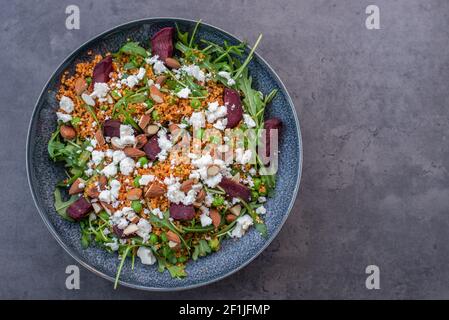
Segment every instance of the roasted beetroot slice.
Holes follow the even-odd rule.
[[[224,189],[226,193],[229,198],[240,198],[247,202],[249,201],[251,197],[251,193],[250,189],[243,185],[228,178],[223,178],[219,184],[220,187]]]
[[[150,138],[148,142],[144,145],[143,150],[146,154],[148,158],[152,161],[156,160],[157,155],[161,152],[161,150],[158,143],[158,139],[157,135],[154,135],[154,136]]]
[[[162,29],[153,36],[151,40],[152,54],[159,56],[159,60],[164,61],[168,57],[172,57],[173,53],[173,45],[174,27],[167,27]]]
[[[276,118],[273,118],[265,120],[264,124],[264,128],[266,131],[266,153],[265,151],[266,157],[268,157],[270,156],[270,131],[275,129],[280,130],[282,127],[282,122],[280,119]]]
[[[110,78],[109,74],[113,71],[112,60],[112,56],[108,56],[102,60],[94,67],[92,81],[93,84],[98,83],[105,83],[109,82]]]
[[[195,214],[195,210],[193,206],[191,205],[187,205],[171,203],[169,209],[170,215],[173,219],[178,220],[190,220],[194,218]]]
[[[81,220],[83,218],[93,210],[93,208],[91,204],[88,200],[83,197],[80,197],[80,198],[70,205],[67,210],[68,215],[73,219],[77,221]]]
[[[224,102],[227,107],[227,128],[233,128],[237,126],[242,119],[243,115],[243,111],[242,104],[239,93],[233,89],[225,88],[224,91]]]
[[[114,234],[116,234],[119,238],[124,239],[132,238],[134,235],[135,234],[127,235],[127,236],[123,234],[124,230],[120,229],[117,225],[113,225],[113,230]]]
[[[103,124],[103,135],[106,137],[120,137],[120,128],[121,122],[118,120],[106,120]]]

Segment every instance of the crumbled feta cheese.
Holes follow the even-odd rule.
[[[158,208],[156,208],[152,210],[152,214],[157,216],[161,219],[163,219],[164,215],[163,217],[163,212]]]
[[[95,102],[93,98],[89,95],[85,93],[84,92],[81,96],[82,100],[88,105],[91,106],[95,106]]]
[[[226,129],[227,121],[227,119],[220,119],[218,120],[217,120],[215,124],[212,126],[215,128],[222,131]]]
[[[91,168],[88,169],[84,171],[87,176],[92,176],[94,172],[95,171]]]
[[[112,195],[110,190],[102,190],[99,195],[99,200],[106,203],[111,203],[114,199]]]
[[[204,227],[208,226],[212,224],[212,219],[204,213],[200,215],[200,220],[202,227]]]
[[[105,153],[105,156],[109,158],[112,158],[114,153],[114,150],[110,149],[107,149]]]
[[[250,215],[245,215],[238,218],[236,224],[235,228],[231,231],[230,236],[234,238],[241,238],[245,233],[252,224],[253,226],[253,220]]]
[[[257,201],[260,203],[265,203],[267,200],[267,198],[263,196],[260,196]]]
[[[116,164],[117,164],[122,160],[126,158],[126,154],[121,150],[116,150],[112,152],[113,163]]]
[[[120,125],[120,141],[122,145],[133,145],[135,142],[134,131],[131,125],[122,125],[124,124]]]
[[[70,121],[72,120],[72,116],[71,115],[60,112],[56,112],[58,122],[59,121],[61,121],[65,123]]]
[[[248,114],[243,114],[243,117],[245,125],[249,128],[252,128],[256,126],[256,124],[252,117]]]
[[[135,76],[140,80],[142,80],[144,77],[146,73],[146,72],[145,68],[140,67],[137,75]]]
[[[210,102],[212,103],[208,103],[208,108],[206,112],[207,121],[210,123],[214,123],[217,119],[224,117],[227,115],[227,107],[225,106],[219,106],[218,102]]]
[[[204,113],[202,112],[193,112],[189,120],[190,125],[195,128],[201,128],[205,127],[205,120]]]
[[[182,98],[187,99],[191,93],[191,90],[188,88],[186,87],[182,89],[178,92],[175,94],[180,98]]]
[[[117,238],[113,238],[113,242],[103,244],[108,247],[113,251],[117,251],[119,248],[119,246]],[[106,228],[103,232],[107,230]]]
[[[139,179],[139,183],[141,186],[146,185],[151,182],[154,181],[155,177],[152,175],[141,175],[143,176]]]
[[[265,207],[263,206],[261,206],[259,207],[254,211],[258,214],[266,214],[267,211]]]
[[[235,80],[231,77],[230,73],[225,71],[221,71],[217,73],[219,74],[218,75],[226,79],[227,81],[227,85],[230,86],[234,85],[235,84]]]
[[[92,161],[96,164],[94,165],[99,165],[102,161],[104,159],[104,155],[105,155],[103,151],[92,150]]]
[[[117,180],[116,181],[115,179],[110,182],[110,191],[113,198],[114,196],[114,200],[119,198],[119,192],[121,187],[121,183]]]
[[[109,91],[109,87],[107,83],[96,82],[94,85],[94,87],[93,91],[90,96],[93,98],[98,98],[100,102],[101,101],[105,101],[105,99]]]
[[[149,237],[149,233],[151,232],[152,228],[151,224],[145,219],[143,219],[141,218],[137,224],[138,229],[137,234],[138,236],[142,237],[143,241],[145,242],[147,241]]]
[[[205,80],[205,75],[203,71],[201,70],[199,66],[195,65],[191,64],[193,65],[185,65],[181,67],[181,71],[185,72],[188,75],[193,77],[200,82],[204,82]]]
[[[136,75],[129,75],[126,79],[122,79],[121,82],[122,83],[126,85],[130,88],[132,88],[136,85],[138,84],[139,80]]]
[[[252,151],[250,150],[249,149],[244,151],[242,148],[237,148],[235,151],[235,161],[243,165],[248,163],[251,161],[252,157]]]
[[[61,109],[67,113],[69,113],[73,112],[74,108],[74,104],[72,100],[68,97],[64,96],[62,96],[60,101],[59,104],[60,109]]]
[[[137,255],[140,259],[142,264],[147,265],[153,265],[156,261],[156,259],[151,249],[141,246],[137,251]]]
[[[126,218],[121,218],[118,223],[117,226],[120,229],[125,229],[129,224],[128,220],[124,219]]]
[[[160,161],[164,161],[166,158],[170,149],[171,149],[173,145],[172,143],[167,137],[165,130],[159,130],[158,133],[158,144],[161,150],[157,156]]]
[[[115,164],[113,163],[111,163],[105,167],[102,171],[103,174],[107,177],[112,177],[116,175],[117,173],[117,168]]]
[[[135,164],[134,160],[128,157],[127,157],[120,161],[120,172],[124,174],[124,175],[128,175],[132,173],[134,169],[135,165]]]

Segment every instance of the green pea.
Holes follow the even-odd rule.
[[[201,107],[201,103],[198,99],[194,99],[192,100],[191,101],[191,107],[195,110]]]
[[[72,126],[76,127],[80,122],[82,120],[78,117],[73,117],[75,118],[72,118],[71,122]]]
[[[142,157],[138,159],[138,163],[142,166],[145,166],[143,165],[148,164],[148,159],[146,157]]]
[[[219,249],[219,245],[220,243],[218,239],[216,238],[209,240],[209,243],[208,243],[210,247],[213,251],[217,251]]]
[[[152,117],[154,121],[158,121],[160,118],[159,114],[158,114],[157,110],[153,110],[151,116],[152,114]]]
[[[165,242],[169,241],[168,240],[167,235],[164,233],[163,232],[160,236],[162,241]]]
[[[139,181],[141,178],[141,176],[136,176],[133,181],[133,185],[136,187],[140,187],[140,183]]]
[[[133,200],[131,205],[132,209],[136,212],[141,212],[143,208],[141,203],[140,200]]]
[[[149,242],[152,244],[156,244],[158,241],[158,237],[157,235],[153,233],[153,235],[152,233],[149,239]]]
[[[224,198],[220,195],[216,195],[213,197],[212,206],[213,206],[217,207],[222,205],[224,202]]]

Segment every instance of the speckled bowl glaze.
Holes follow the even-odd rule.
[[[188,264],[186,268],[189,277],[182,279],[172,279],[168,273],[159,273],[154,266],[145,266],[136,260],[135,268],[131,271],[131,264],[129,260],[124,264],[120,284],[134,288],[157,291],[167,291],[192,288],[211,283],[224,278],[245,266],[261,253],[271,242],[278,233],[288,216],[296,197],[300,180],[302,164],[302,148],[299,124],[292,101],[280,79],[267,63],[256,54],[249,66],[254,86],[265,94],[276,88],[280,90],[267,111],[267,117],[276,116],[282,120],[283,126],[280,142],[280,156],[277,183],[274,197],[269,199],[266,205],[267,210],[266,221],[269,237],[264,239],[253,228],[240,240],[229,239],[223,242],[221,251]],[[95,246],[83,249],[80,243],[80,230],[78,224],[65,221],[55,212],[53,205],[53,192],[56,183],[65,177],[62,165],[53,163],[47,155],[47,143],[56,126],[56,118],[55,111],[58,105],[56,95],[62,73],[66,70],[72,72],[76,63],[89,58],[87,53],[90,49],[95,53],[115,52],[129,38],[142,43],[148,43],[150,37],[162,27],[174,26],[175,21],[183,30],[193,30],[195,21],[173,18],[151,18],[126,23],[101,34],[84,44],[70,55],[57,69],[45,86],[34,109],[30,123],[27,142],[27,173],[33,197],[38,210],[49,230],[64,249],[83,266],[106,279],[113,281],[119,262],[116,254],[110,254]],[[202,23],[197,37],[221,44],[225,40],[231,43],[237,43],[241,41],[226,32],[210,25]]]

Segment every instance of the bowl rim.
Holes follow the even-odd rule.
[[[62,248],[78,263],[88,270],[111,282],[115,282],[114,278],[98,270],[86,262],[66,245],[62,240],[50,222],[44,209],[39,206],[36,193],[33,187],[31,175],[30,141],[32,125],[37,113],[39,104],[49,84],[55,76],[57,72],[64,64],[68,60],[82,48],[107,34],[119,29],[130,25],[151,22],[157,20],[171,22],[182,21],[192,23],[198,22],[192,19],[173,17],[151,17],[131,20],[108,29],[88,39],[67,55],[52,73],[43,88],[33,108],[28,127],[26,143],[26,164],[27,180],[35,206],[48,229],[52,235]],[[288,208],[279,226],[270,236],[259,250],[254,255],[232,270],[216,278],[193,284],[174,287],[150,287],[126,282],[119,279],[119,284],[126,287],[145,291],[158,292],[168,292],[179,291],[197,288],[217,282],[239,271],[245,267],[261,254],[272,242],[277,236],[281,230],[290,214],[298,195],[299,188],[302,174],[303,156],[302,138],[299,121],[294,103],[284,84],[278,75],[267,61],[256,52],[254,54],[270,71],[280,87],[285,93],[287,102],[292,109],[295,123],[298,142],[298,176]],[[208,23],[201,21],[201,24],[210,27],[226,34],[241,42],[243,42],[240,38],[220,28]]]

